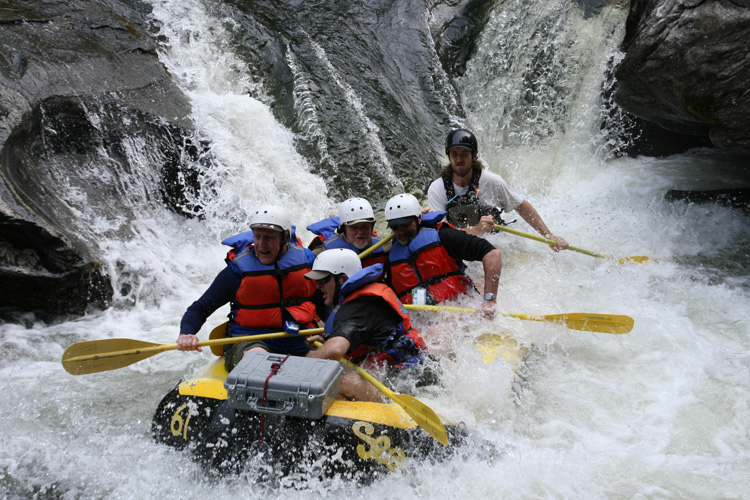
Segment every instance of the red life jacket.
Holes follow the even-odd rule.
[[[242,275],[242,280],[232,303],[232,321],[230,332],[235,326],[236,334],[247,334],[245,329],[270,329],[283,330],[284,321],[291,320],[304,327],[313,326],[316,319],[316,310],[312,297],[316,290],[315,282],[305,278],[304,274],[311,270],[304,248],[290,242],[287,250],[274,265],[263,265],[255,255],[253,245],[236,254],[231,250],[228,256],[230,267],[236,272]]]
[[[414,239],[405,246],[395,240],[389,255],[392,285],[402,303],[407,304],[412,304],[412,290],[417,287],[424,287],[429,295],[428,302],[438,303],[456,298],[472,289],[471,281],[465,276],[456,260],[450,256],[440,242],[437,230],[423,227]]]
[[[366,283],[347,295],[342,305],[357,298],[367,296],[380,297],[401,317],[402,321],[387,340],[377,345],[371,345],[361,344],[345,357],[358,364],[368,357],[368,362],[378,364],[384,364],[401,368],[418,363],[422,358],[422,352],[425,347],[425,343],[419,331],[412,326],[410,315],[404,308],[391,288],[381,283]]]

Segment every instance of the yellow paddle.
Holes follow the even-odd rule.
[[[360,253],[358,255],[360,259],[364,259],[377,249],[384,245],[384,244],[392,239],[395,235],[395,233],[391,233],[372,246],[364,250]]]
[[[642,263],[648,261],[650,257],[644,256],[632,256],[619,259],[612,256],[595,253],[587,250],[572,246],[568,246],[567,249],[587,255],[599,258],[605,258],[613,260],[616,260],[621,263]],[[545,243],[551,246],[557,246],[557,242],[553,240],[507,227],[508,226],[495,225],[495,229],[541,242]]]
[[[547,321],[561,323],[571,329],[604,333],[621,334],[630,332],[634,324],[633,318],[623,315],[584,313],[568,313],[541,315],[535,315],[519,313],[512,313],[500,312],[502,316],[514,317],[522,320]],[[445,311],[472,313],[477,313],[478,309],[444,306],[422,305],[411,304],[403,306],[408,310]]]
[[[401,406],[404,410],[415,422],[440,443],[446,446],[448,445],[448,437],[447,432],[442,422],[435,412],[429,407],[417,399],[410,395],[398,394],[394,392],[379,381],[364,369],[343,357],[338,361],[356,372],[394,402]],[[321,347],[323,344],[316,342],[315,345]]]
[[[177,348],[177,344],[160,344],[129,339],[104,339],[77,343],[70,346],[63,354],[62,362],[65,370],[74,375],[94,373],[118,369],[140,361],[156,354]],[[295,336],[282,332],[258,335],[235,337],[226,338],[227,321],[212,330],[209,341],[199,341],[198,346],[211,346],[212,352],[218,356],[223,355],[223,345],[247,341],[289,337]],[[365,257],[394,237],[393,233],[361,253],[360,258]],[[300,330],[299,335],[310,335],[323,332],[322,328]]]
[[[65,370],[72,375],[80,375],[113,370],[127,366],[162,352],[177,349],[177,344],[161,344],[123,338],[116,338],[78,342],[67,348],[62,357],[62,363]],[[198,346],[208,346],[221,345],[258,340],[293,337],[298,335],[284,332],[223,338],[198,342]],[[299,335],[310,335],[322,333],[322,328],[300,330]]]

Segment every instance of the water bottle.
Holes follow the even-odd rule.
[[[427,290],[423,287],[417,287],[412,290],[412,304],[425,305],[427,302]]]

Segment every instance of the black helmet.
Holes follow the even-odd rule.
[[[465,129],[458,129],[449,133],[446,139],[445,152],[447,155],[452,147],[460,146],[469,149],[476,155],[478,152],[478,142],[474,135],[469,131]]]

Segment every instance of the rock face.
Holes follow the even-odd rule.
[[[139,219],[134,206],[158,202],[188,216],[201,210],[189,204],[185,191],[197,191],[193,162],[211,161],[203,146],[192,142],[189,105],[158,60],[148,4],[139,0],[14,0],[0,11],[0,318],[28,310],[46,319],[108,306],[116,293],[103,259],[98,258],[100,234],[89,229],[101,219],[114,226],[112,238],[128,239],[128,221]],[[263,95],[254,96],[268,104],[279,121],[297,133],[299,150],[330,183],[332,197],[345,198],[354,186],[366,186],[375,199],[397,189],[417,189],[434,163],[445,133],[463,113],[449,78],[461,73],[491,5],[483,0],[376,0],[360,3],[283,0],[228,0],[210,3],[211,10],[236,22],[234,48],[263,87]]]
[[[156,151],[149,159],[155,172],[155,187],[142,186],[143,198],[160,197],[178,211],[179,188],[174,185],[191,127],[188,102],[172,82],[155,54],[156,42],[148,33],[149,6],[138,1],[86,1],[56,2],[26,0],[7,3],[0,11],[0,196],[0,313],[3,317],[20,312],[33,312],[45,319],[84,312],[90,307],[105,307],[113,296],[112,286],[97,256],[97,241],[85,230],[77,202],[98,210],[101,217],[129,217],[112,194],[121,189],[130,170],[128,144],[140,144],[145,151]]]
[[[633,0],[623,47],[627,54],[616,72],[618,87],[615,97],[617,103],[630,113],[675,132],[709,138],[712,144],[718,147],[750,154],[750,129],[747,125],[747,119],[750,114],[750,58],[750,0]]]
[[[140,0],[10,0],[0,6],[0,320],[29,311],[46,320],[108,306],[115,294],[126,295],[127,284],[113,286],[100,254],[101,222],[112,241],[127,241],[141,206],[165,206],[187,217],[201,212],[188,201],[197,199],[196,163],[211,162],[207,147],[195,142],[188,101],[159,62],[150,5]],[[220,17],[233,19],[233,47],[263,89],[258,97],[270,106],[278,120],[296,133],[298,150],[328,182],[334,199],[357,195],[352,189],[366,189],[374,202],[396,189],[419,190],[431,174],[445,134],[465,113],[452,80],[461,76],[495,4],[484,0],[369,0],[365,2],[328,2],[320,0],[217,0],[209,6]],[[617,103],[635,115],[668,129],[738,151],[750,152],[750,133],[744,121],[750,113],[748,47],[750,0],[633,0],[625,44],[627,55],[617,71]],[[586,16],[594,15],[611,0],[575,0]]]
[[[235,34],[236,50],[255,76],[262,80],[264,93],[253,96],[269,104],[277,120],[296,133],[297,148],[310,162],[315,173],[328,180],[329,197],[341,200],[366,193],[373,203],[387,200],[394,191],[424,189],[424,178],[432,177],[445,135],[464,113],[450,77],[461,74],[492,4],[483,0],[377,0],[347,2],[312,0],[224,0],[220,5],[220,17],[231,18],[238,27]]]

